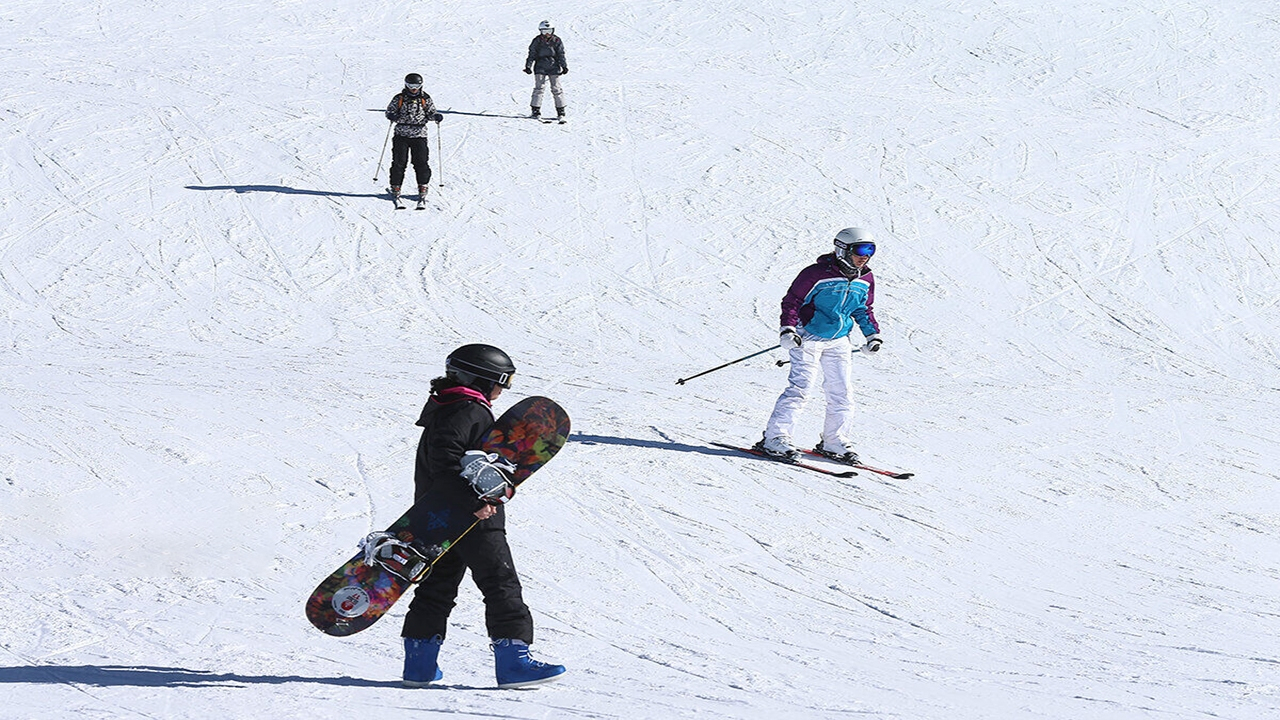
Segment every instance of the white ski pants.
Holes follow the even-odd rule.
[[[793,437],[796,415],[805,405],[816,383],[819,370],[823,376],[823,390],[826,402],[826,412],[822,435],[823,445],[832,446],[847,438],[846,431],[852,421],[852,344],[847,336],[834,340],[805,338],[801,347],[790,349],[789,384],[778,399],[765,431],[765,438],[780,436]]]
[[[561,108],[565,106],[565,96],[559,75],[551,75],[535,74],[535,86],[531,98],[531,107],[541,107],[544,93],[544,86],[549,84],[554,103],[556,108]]]

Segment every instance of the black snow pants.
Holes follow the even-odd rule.
[[[429,162],[429,143],[427,137],[406,137],[395,135],[392,142],[392,164],[390,170],[390,185],[397,188],[402,185],[411,150],[414,169],[418,186],[424,186],[429,184],[432,173]]]
[[[503,529],[478,526],[453,546],[436,564],[430,576],[418,585],[404,623],[402,638],[428,638],[446,635],[448,618],[454,606],[459,587],[467,569],[471,570],[473,580],[482,593],[486,609],[486,625],[490,638],[515,638],[533,644],[533,623],[531,614],[522,597],[522,589]]]

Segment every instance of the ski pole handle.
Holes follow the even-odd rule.
[[[688,381],[716,371],[732,365],[774,350],[777,346],[773,345],[738,359],[723,364],[705,371],[698,373],[687,378],[681,378],[676,381],[676,385],[683,385]]]

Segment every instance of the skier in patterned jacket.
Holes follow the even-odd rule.
[[[780,346],[790,354],[789,384],[777,401],[758,448],[770,456],[794,461],[800,454],[792,440],[796,414],[802,410],[821,370],[826,401],[826,415],[821,439],[815,449],[822,454],[847,463],[858,463],[858,457],[848,436],[852,415],[852,332],[856,327],[864,341],[861,350],[877,353],[882,343],[873,310],[875,283],[868,261],[875,251],[875,243],[870,233],[862,228],[845,228],[834,239],[835,252],[821,256],[798,274],[782,300]]]
[[[396,197],[400,196],[401,187],[411,152],[418,188],[418,200],[424,200],[432,173],[429,164],[429,145],[426,126],[428,121],[441,122],[443,117],[437,110],[431,97],[422,90],[423,80],[420,74],[410,73],[405,78],[404,89],[393,97],[385,112],[386,118],[396,124],[392,144],[392,164],[390,170],[391,194]]]

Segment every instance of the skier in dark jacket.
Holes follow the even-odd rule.
[[[391,193],[396,198],[400,197],[402,184],[411,152],[418,188],[419,201],[424,201],[431,175],[427,126],[428,121],[441,122],[443,117],[437,110],[430,95],[423,91],[423,80],[420,74],[410,73],[405,78],[404,89],[393,97],[385,112],[387,119],[395,123],[390,174]]]
[[[566,110],[565,95],[559,78],[568,72],[563,43],[548,20],[539,23],[539,35],[534,38],[530,44],[525,64],[524,73],[535,75],[535,85],[531,99],[531,117],[540,118],[540,111],[545,85],[549,84],[559,119],[564,122]]]
[[[507,354],[492,345],[475,344],[462,346],[447,357],[445,376],[432,380],[430,396],[416,425],[424,428],[417,450],[415,470],[415,501],[410,513],[412,532],[419,537],[429,537],[431,528],[447,522],[450,513],[472,515],[480,521],[438,560],[431,574],[417,586],[402,632],[406,652],[403,685],[420,688],[443,678],[436,661],[446,633],[448,619],[465,572],[470,569],[473,580],[483,595],[486,608],[486,624],[495,658],[498,687],[521,687],[548,681],[565,672],[565,667],[538,662],[529,656],[528,646],[533,642],[533,624],[506,539],[504,503],[511,495],[500,491],[507,468],[476,451],[494,421],[491,404],[510,384],[516,369]]]

